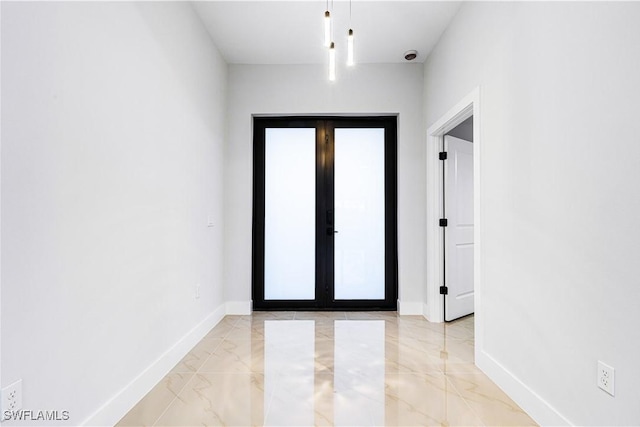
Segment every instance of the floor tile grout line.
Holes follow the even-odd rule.
[[[194,374],[197,374],[202,373],[201,369],[203,368],[202,367],[206,365],[206,364],[213,355],[217,350],[217,349],[221,347],[224,341],[224,339],[222,339],[215,347],[212,351],[211,353],[208,353],[208,357],[205,360],[199,367]]]
[[[238,320],[237,318],[234,323],[233,323],[228,331],[223,335],[222,340],[224,341],[233,330],[235,328],[235,324],[239,321]],[[212,330],[215,329],[215,325],[213,329],[212,327]],[[225,318],[227,317],[226,315]],[[211,332],[210,330],[209,332]],[[223,319],[224,321],[224,318]]]
[[[201,374],[220,374],[218,373],[233,374],[238,373],[263,374],[264,376],[264,371],[258,372],[252,370],[246,371],[230,371],[208,372],[202,371],[202,367],[206,365],[206,364],[213,355],[222,345],[225,341],[229,342],[233,342],[235,340],[229,336],[234,331],[235,327],[234,325],[227,333],[223,339],[218,344],[212,353],[211,352],[205,361],[199,368],[196,373]],[[252,343],[256,340],[255,340],[251,338],[247,339],[239,339],[242,341],[248,341]],[[240,318],[236,321],[239,322]],[[258,341],[265,341],[263,340],[257,340]]]
[[[263,418],[263,426],[265,426],[268,418],[269,412],[270,412],[274,397],[275,397],[275,392],[280,384],[282,377],[280,374],[278,374],[276,383],[273,387],[273,390],[271,395],[269,398],[269,402],[268,406],[265,411]],[[264,383],[263,385],[266,390],[266,376],[265,374]]]
[[[528,417],[531,421],[535,422],[528,413],[507,395],[494,383],[492,379],[487,376],[487,375],[480,371],[479,372],[481,379],[488,381],[489,384],[492,384],[498,388],[507,398],[513,402],[517,411],[523,414]],[[513,409],[513,406],[507,402],[501,400],[499,397],[495,398],[487,396],[483,393],[478,393],[479,395],[488,399],[492,401],[500,404],[500,406],[506,405],[511,409]],[[453,372],[454,376],[462,377],[466,377],[477,376],[479,373],[467,372]],[[494,425],[490,423],[486,423],[484,418],[479,416],[479,417],[486,427]],[[467,398],[463,397],[468,406],[472,406],[468,403],[474,400]],[[479,405],[486,406],[487,403],[477,402]]]
[[[211,357],[213,353],[208,353],[208,357],[195,372],[190,372],[191,377],[183,386],[161,413],[153,423],[152,425],[156,426],[158,422],[167,411],[171,405],[172,405],[189,383],[195,379],[200,370],[206,363]],[[213,350],[213,352],[221,345],[224,340],[223,337]],[[188,352],[190,352],[203,340],[201,340]],[[215,326],[208,331],[207,334],[211,332],[215,327]],[[230,329],[225,336],[229,334],[231,330]],[[221,319],[221,321],[224,320],[226,316]],[[235,325],[238,319],[236,319]],[[206,337],[206,333],[204,338]]]
[[[476,417],[482,424],[482,425],[486,427],[487,425],[483,417],[482,418],[478,412],[470,405],[468,400],[464,397],[457,387],[450,378],[448,374],[445,373],[445,376],[446,380],[451,386],[462,400],[467,407]]]
[[[178,393],[176,393],[174,397],[164,409],[157,418],[152,424],[152,426],[156,426],[159,421],[165,414],[173,403],[179,396],[189,383],[195,379],[196,373],[191,373],[191,378],[187,381],[185,383]]]
[[[199,373],[201,373],[201,369],[211,357],[214,353],[208,353],[208,357],[195,372],[191,372],[191,377],[184,385],[171,401],[165,408],[152,425],[156,426],[158,422],[162,417],[167,412],[169,408],[175,401],[190,382],[194,381],[194,380]],[[235,320],[235,321],[231,328],[214,348],[213,352],[222,345],[227,335],[232,331],[234,326],[238,322],[239,318]],[[220,321],[224,320],[227,316],[224,316]],[[214,326],[207,334],[216,327]],[[197,346],[202,340],[201,340],[195,345]],[[189,352],[190,352],[194,349],[192,348]]]

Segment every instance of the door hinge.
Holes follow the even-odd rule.
[[[447,158],[447,152],[439,152],[439,160],[446,160]]]
[[[439,226],[443,227],[447,227],[448,225],[448,220],[445,218],[439,220]]]
[[[440,289],[440,294],[443,295],[447,295],[448,293],[448,288],[445,286],[441,286]]]

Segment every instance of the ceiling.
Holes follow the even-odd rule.
[[[327,51],[323,46],[324,29],[323,18],[327,5],[327,1],[306,0],[274,1],[213,0],[192,2],[194,7],[227,62],[233,64],[320,64],[325,62]],[[351,27],[354,31],[355,59],[357,63],[404,63],[404,52],[413,49],[418,51],[417,63],[424,61],[459,8],[462,2],[444,1],[381,1],[353,0],[351,6]],[[346,42],[349,25],[349,1],[345,0],[328,1],[334,23],[333,30],[338,62],[346,60]]]

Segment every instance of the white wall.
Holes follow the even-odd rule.
[[[470,3],[464,5],[425,64],[425,106],[427,126],[432,124],[478,84],[481,89],[481,197],[483,277],[482,302],[484,321],[482,358],[477,362],[543,424],[568,422],[580,425],[640,425],[639,385],[640,323],[640,284],[637,267],[640,250],[640,150],[638,110],[640,95],[640,3]],[[596,388],[596,360],[602,360],[616,368],[615,398]]]
[[[252,171],[252,114],[306,115],[313,114],[359,114],[398,113],[398,191],[399,299],[405,312],[421,313],[425,278],[424,263],[424,234],[425,194],[422,101],[422,64],[387,64],[383,65],[357,65],[354,70],[340,69],[336,82],[328,82],[325,66],[319,65],[283,66],[261,65],[230,65],[229,70],[229,118],[225,178],[226,185],[225,202],[225,294],[228,301],[251,301]]]
[[[72,426],[82,422],[170,350],[163,367],[190,345],[174,346],[222,307],[223,152],[227,67],[190,5],[183,3],[14,3],[2,2],[2,387],[22,377],[24,409],[70,410]],[[128,396],[130,402],[163,371],[161,366]],[[201,283],[201,299],[194,299],[194,284]],[[206,228],[207,215],[212,215],[217,226]],[[117,414],[127,409],[121,399]],[[116,421],[107,415],[96,420]]]

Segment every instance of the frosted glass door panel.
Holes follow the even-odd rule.
[[[334,275],[335,300],[357,299],[364,300],[385,298],[385,176],[384,129],[340,129],[335,129],[334,192],[335,207],[334,212],[335,218]]]
[[[265,221],[264,290],[265,300],[315,300],[315,230],[316,188],[315,184],[316,166],[316,134],[314,128],[266,128],[265,135]]]

